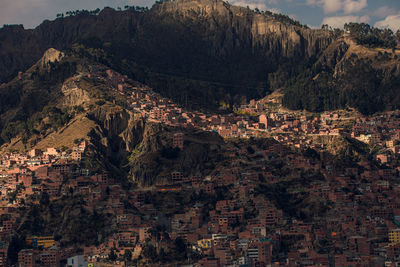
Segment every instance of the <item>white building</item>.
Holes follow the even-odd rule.
[[[71,257],[67,259],[67,267],[86,267],[88,266],[88,262],[85,260],[84,255],[77,255],[72,257]]]

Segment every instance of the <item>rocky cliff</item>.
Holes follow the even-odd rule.
[[[219,52],[223,54],[228,53],[236,48],[247,48],[251,47],[255,52],[259,51],[261,55],[278,58],[300,58],[309,57],[317,55],[328,46],[332,39],[330,35],[327,31],[319,30],[312,30],[308,28],[297,25],[293,22],[287,21],[283,22],[279,20],[271,14],[267,13],[258,13],[242,7],[234,6],[222,1],[212,0],[178,0],[155,6],[151,11],[159,16],[172,16],[177,20],[191,20],[197,23],[201,23],[206,31],[203,33],[205,38],[212,43],[216,49],[221,48]]]

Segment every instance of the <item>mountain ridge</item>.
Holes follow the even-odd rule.
[[[29,68],[41,55],[47,49],[51,47],[72,53],[81,53],[153,88],[158,92],[190,108],[218,109],[221,103],[228,103],[230,107],[237,106],[255,98],[261,98],[275,90],[284,88],[285,96],[284,106],[293,109],[305,109],[313,111],[342,108],[349,106],[361,109],[366,113],[371,113],[397,106],[392,100],[393,93],[400,89],[396,82],[398,61],[395,57],[398,49],[393,48],[393,58],[387,58],[388,51],[354,45],[350,47],[348,39],[340,41],[347,34],[337,30],[311,29],[285,16],[234,6],[219,0],[177,0],[155,4],[150,10],[133,8],[122,11],[106,8],[96,15],[88,12],[80,12],[74,16],[59,18],[53,21],[46,21],[33,30],[25,30],[20,26],[8,26],[0,29],[0,81],[6,81],[16,76],[17,72]],[[347,96],[331,100],[329,95],[339,95],[342,87],[341,80],[350,78],[345,75],[338,77],[336,73],[346,73],[356,70],[351,67],[354,55],[364,62],[371,60],[380,64],[370,64],[376,75],[375,89],[378,93],[368,97],[384,100],[367,110],[359,102],[355,103]],[[314,77],[328,77],[328,81],[321,81],[317,87],[318,93],[306,88],[293,88],[297,81],[305,80],[298,87],[313,87]],[[365,70],[357,69],[358,76],[365,77]],[[366,49],[377,51],[372,53],[358,53]],[[354,83],[348,91],[357,90]],[[311,101],[306,100],[308,95],[313,96]],[[334,89],[328,84],[334,84]]]
[[[248,88],[252,88],[253,96],[261,96],[267,91],[265,72],[272,72],[283,57],[308,57],[326,43],[319,37],[313,41],[322,45],[309,45],[305,40],[311,36],[301,37],[296,31],[302,31],[302,27],[286,25],[273,18],[272,15],[258,14],[244,8],[231,6],[221,1],[214,1],[219,13],[204,17],[194,12],[191,18],[179,17],[179,10],[168,7],[176,2],[168,2],[157,5],[145,12],[138,12],[133,10],[117,11],[107,8],[100,12],[98,16],[83,14],[44,22],[33,30],[24,30],[18,26],[0,29],[0,38],[3,48],[0,58],[4,65],[0,67],[0,80],[4,81],[29,67],[40,58],[43,52],[51,47],[61,50],[68,49],[73,43],[81,43],[88,47],[101,48],[121,62],[125,59],[130,63],[136,63],[141,67],[148,68],[151,72],[165,74],[172,73],[173,77],[183,76],[190,79],[200,79],[229,85],[230,89],[223,87],[226,94],[231,89],[233,96]],[[196,3],[202,3],[207,7],[212,1],[181,1],[178,6],[189,8]],[[23,42],[30,39],[29,46],[11,47],[10,43]],[[267,30],[265,25],[270,22],[278,25]],[[256,86],[262,94],[254,92]],[[290,29],[290,34],[285,34],[286,29]],[[281,37],[277,36],[278,32],[284,33]],[[235,86],[241,87],[235,93]],[[244,83],[245,78],[251,84]],[[228,67],[235,64],[239,67]],[[26,49],[32,53],[26,54]],[[209,57],[210,62],[204,62]],[[307,32],[312,31],[304,28]]]

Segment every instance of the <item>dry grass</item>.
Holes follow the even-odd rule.
[[[389,67],[393,65],[395,63],[399,63],[400,59],[396,59],[395,60],[394,55],[400,56],[400,49],[395,49],[395,52],[391,49],[379,48],[370,48],[360,45],[356,44],[350,37],[347,37],[343,40],[350,46],[347,52],[345,57],[348,58],[353,54],[357,55],[361,58],[369,58],[374,59],[380,53],[384,54],[385,52],[391,55],[391,59],[389,60],[385,60],[382,62],[374,61],[374,67],[383,68]]]
[[[53,132],[46,136],[41,140],[34,146],[24,145],[21,141],[21,137],[13,138],[10,143],[3,145],[0,149],[0,151],[6,152],[7,151],[28,151],[33,148],[36,148],[44,150],[49,147],[60,148],[64,146],[71,148],[74,146],[74,140],[77,139],[86,138],[88,133],[92,128],[96,126],[95,122],[90,120],[82,114],[77,116],[65,126],[61,128],[57,131]],[[29,140],[28,144],[32,141],[33,140]]]
[[[50,134],[36,144],[34,148],[43,149],[50,147],[56,147],[56,148],[64,146],[69,147],[73,147],[75,139],[85,138],[91,129],[96,126],[96,124],[83,115],[79,115],[72,120],[69,124],[62,128],[57,131]]]

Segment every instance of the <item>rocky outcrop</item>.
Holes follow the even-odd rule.
[[[143,137],[143,133],[145,122],[139,115],[122,108],[114,106],[107,105],[97,109],[89,114],[88,113],[88,117],[94,121],[99,125],[102,137],[105,137],[109,139],[117,138],[120,139],[120,144],[119,149],[126,151],[132,151],[136,145],[142,141]]]
[[[208,174],[213,170],[214,164],[223,158],[224,141],[218,134],[183,128],[176,128],[157,123],[145,123],[143,119],[127,110],[118,107],[105,105],[88,114],[89,118],[98,124],[89,135],[90,140],[98,154],[99,160],[110,170],[116,170],[122,175],[126,175],[143,187],[158,184],[171,183],[171,173],[177,171],[187,176]],[[173,135],[179,132],[183,133],[185,142],[182,150],[172,148]]]
[[[64,53],[63,53],[60,51],[53,48],[49,48],[44,54],[41,59],[37,64],[40,68],[49,70],[51,62],[52,63],[59,62],[64,57]]]
[[[148,123],[144,130],[142,142],[136,148],[131,155],[130,170],[130,175],[134,181],[143,186],[150,186],[156,184],[160,184],[171,183],[171,173],[175,172],[179,172],[188,177],[197,175],[206,176],[212,171],[217,163],[223,160],[224,142],[222,138],[216,133],[206,132],[190,129],[171,128],[160,124]],[[184,149],[176,149],[172,148],[172,142],[173,134],[179,132],[184,133]]]
[[[65,82],[63,84],[61,88],[61,91],[64,96],[62,102],[64,106],[72,107],[82,105],[89,102],[90,100],[90,96],[88,92],[78,86],[76,80],[75,82],[76,77],[69,79]]]

